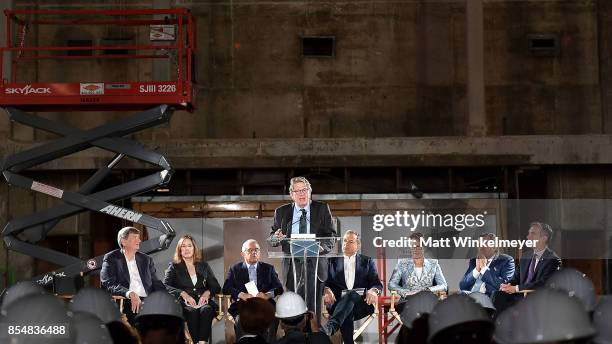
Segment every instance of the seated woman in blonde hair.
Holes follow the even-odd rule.
[[[210,267],[206,262],[202,261],[201,254],[194,239],[188,235],[184,235],[178,241],[173,260],[165,272],[164,283],[169,293],[182,300],[185,320],[187,321],[189,331],[194,343],[203,343],[209,341],[210,337],[212,322],[218,307],[213,298],[215,294],[219,293],[221,288]]]

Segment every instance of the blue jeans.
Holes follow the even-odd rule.
[[[329,326],[335,330],[340,329],[344,344],[345,343],[353,343],[354,321],[361,319],[373,313],[374,309],[374,305],[369,305],[365,302],[364,297],[353,291],[342,296],[340,300],[330,307],[330,312],[331,316],[328,322]]]

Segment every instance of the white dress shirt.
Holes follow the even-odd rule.
[[[125,296],[129,298],[129,296],[132,291],[136,293],[139,297],[146,297],[147,295],[142,282],[136,262],[135,257],[131,261],[124,255],[126,260],[129,272],[130,280],[129,289]]]
[[[480,272],[475,268],[473,269],[472,274],[475,279],[477,279],[483,275],[488,270],[491,263],[497,256],[498,255],[495,255],[488,259],[487,260],[486,265],[482,268],[481,268]],[[482,283],[480,287],[479,292],[484,293],[486,293],[486,284]]]
[[[353,254],[353,255],[349,257],[345,255],[344,256],[344,273],[346,285],[349,290],[353,289],[354,285],[355,278],[356,262],[356,254]]]
[[[534,249],[534,255],[536,256],[536,260],[534,266],[534,272],[537,268],[537,266],[542,257],[544,252],[546,249],[546,247],[540,251],[537,251],[537,253]]]
[[[422,274],[423,268],[424,267],[415,267],[415,272],[417,276],[418,279],[420,279]]]

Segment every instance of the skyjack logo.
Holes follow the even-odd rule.
[[[142,216],[142,214],[130,211],[130,210],[123,208],[115,206],[109,205],[100,210],[100,212],[109,214],[110,215],[122,218],[132,222],[137,222]]]
[[[37,283],[41,285],[45,285],[53,281],[53,275],[57,276],[58,277],[66,277],[65,272],[59,272],[61,273],[51,274],[46,274],[40,279],[36,281]]]
[[[51,94],[51,92],[50,88],[41,87],[39,88],[32,87],[32,85],[27,85],[22,88],[6,88],[5,90],[5,94],[18,94],[22,95],[37,94]]]

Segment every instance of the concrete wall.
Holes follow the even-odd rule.
[[[159,138],[262,138],[431,136],[464,135],[466,128],[466,8],[461,1],[411,2],[306,2],[290,1],[266,2],[222,1],[210,2],[186,1],[178,4],[190,8],[197,20],[197,110],[195,114],[180,113]],[[582,134],[606,132],[607,111],[602,97],[609,88],[607,37],[611,36],[605,21],[612,7],[604,1],[484,1],[485,77],[488,132],[494,135],[511,134]],[[72,62],[45,61],[27,64],[20,79],[88,81],[151,78],[156,74],[149,59],[132,62],[106,60]],[[69,39],[133,38],[135,43],[146,43],[146,31],[108,26],[97,29],[60,28],[30,31],[28,43],[60,44]],[[311,35],[336,36],[336,49],[334,58],[303,58],[300,37]],[[527,36],[531,33],[556,33],[560,39],[560,56],[536,56],[527,50]],[[90,117],[79,116],[77,124],[93,124]],[[16,131],[12,137],[18,140],[33,137]],[[17,9],[26,2],[16,1]]]

